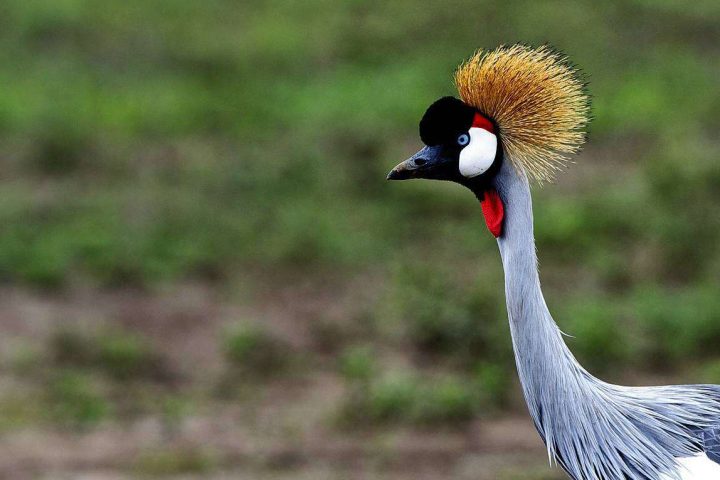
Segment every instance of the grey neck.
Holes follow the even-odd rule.
[[[565,344],[562,334],[549,312],[541,291],[533,231],[533,219],[530,187],[527,179],[506,160],[501,167],[493,182],[504,204],[505,214],[503,234],[497,239],[505,274],[505,292],[513,346],[519,377],[530,414],[547,447],[550,458],[559,462],[572,478],[587,480],[639,479],[678,478],[676,458],[694,455],[702,449],[698,431],[716,421],[720,414],[720,390],[716,387],[701,386],[665,387],[622,387],[600,381],[580,366]]]
[[[582,381],[588,375],[577,362],[563,341],[562,334],[549,312],[541,290],[533,230],[532,200],[528,179],[515,171],[509,162],[504,162],[495,183],[505,207],[505,216],[503,233],[498,240],[505,276],[505,288],[507,307],[516,362],[525,397],[534,419],[539,421],[543,407],[542,403],[556,398],[548,390],[558,388],[570,378]]]

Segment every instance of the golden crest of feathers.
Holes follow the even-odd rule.
[[[506,155],[515,166],[539,182],[548,181],[567,164],[569,155],[578,151],[585,140],[585,128],[589,120],[589,99],[577,72],[569,63],[566,57],[545,46],[536,48],[520,45],[498,47],[492,51],[479,51],[470,59],[458,67],[455,76],[455,82],[462,100],[496,122]]]

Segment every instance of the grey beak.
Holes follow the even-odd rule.
[[[390,171],[387,176],[387,180],[402,180],[414,178],[425,178],[425,174],[438,165],[441,161],[440,156],[441,150],[438,146],[430,147],[426,146],[411,157],[399,164]]]
[[[414,162],[412,158],[410,158],[402,162],[395,167],[389,172],[387,176],[387,180],[402,180],[412,178],[412,172],[417,169],[417,165]]]

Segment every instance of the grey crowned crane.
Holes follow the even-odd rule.
[[[496,238],[504,270],[506,302],[516,364],[528,410],[551,458],[575,480],[720,480],[720,385],[630,387],[608,384],[591,375],[577,362],[563,340],[563,336],[547,308],[540,286],[534,238],[530,180],[549,180],[582,145],[589,112],[589,101],[582,82],[566,58],[549,48],[515,45],[477,53],[456,70],[455,81],[461,99],[446,96],[431,104],[418,125],[424,148],[389,172],[388,180],[420,178],[453,181],[470,189],[479,200],[488,227]]]

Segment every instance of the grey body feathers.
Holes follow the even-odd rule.
[[[710,458],[717,460],[720,456],[720,386],[704,385],[649,387],[624,387],[606,383],[590,375],[576,360],[563,341],[562,334],[548,311],[540,286],[533,232],[532,202],[528,180],[508,163],[504,162],[495,180],[495,186],[505,205],[504,233],[498,240],[504,270],[508,314],[517,367],[527,405],[535,425],[546,444],[551,461],[556,460],[574,480],[592,480],[659,479],[661,475],[678,478],[676,459],[707,451]]]

